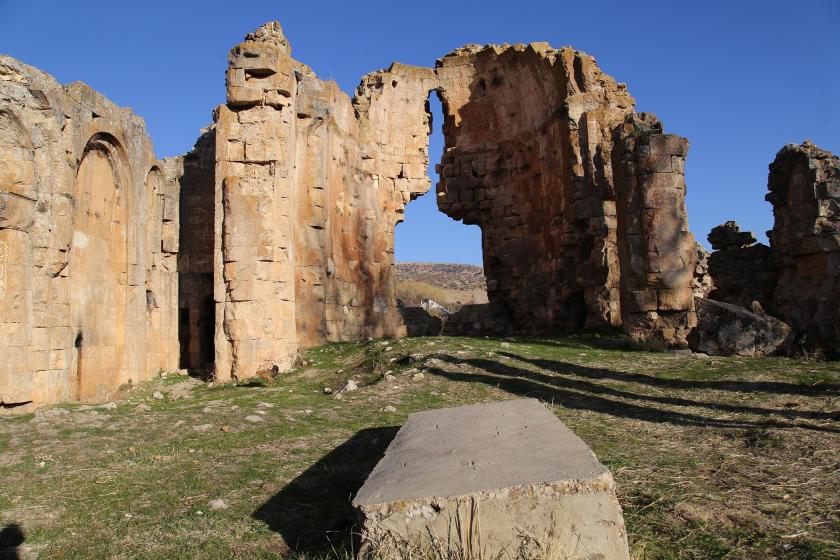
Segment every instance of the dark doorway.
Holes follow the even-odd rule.
[[[215,130],[209,130],[199,138],[193,150],[184,157],[184,171],[180,181],[180,219],[178,264],[179,276],[179,325],[180,367],[193,370],[212,370],[214,359],[215,304],[213,299],[214,279],[215,199]]]

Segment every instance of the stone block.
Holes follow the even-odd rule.
[[[415,413],[410,416],[352,502],[361,517],[363,547],[373,548],[383,558],[404,558],[406,546],[420,551],[443,548],[451,554],[493,558],[511,551],[526,550],[540,543],[554,558],[621,560],[629,559],[626,531],[611,475],[583,442],[539,402],[531,398]]]

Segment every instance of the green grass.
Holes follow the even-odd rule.
[[[297,368],[271,382],[211,386],[172,374],[118,394],[114,410],[67,405],[29,415],[0,418],[0,527],[20,523],[26,540],[17,551],[21,558],[271,558],[290,555],[348,558],[352,516],[348,502],[408,414],[418,410],[526,396],[540,398],[587,443],[614,473],[635,559],[740,558],[834,559],[840,555],[840,486],[837,475],[840,468],[840,364],[779,359],[716,358],[638,351],[620,337],[590,336],[561,338],[425,338],[333,344],[308,351]],[[326,386],[335,391],[352,376],[361,388],[338,399],[323,393]],[[211,510],[209,501],[223,499],[226,509]],[[133,411],[141,401],[153,409],[145,414]],[[166,394],[164,401],[151,398],[154,390]],[[246,422],[248,415],[262,416],[263,422]],[[422,370],[423,380],[411,377]],[[388,371],[396,380],[383,380]]]

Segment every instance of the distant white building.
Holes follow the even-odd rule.
[[[434,311],[448,315],[452,313],[450,310],[431,299],[422,299],[421,302],[421,307],[425,310],[430,312]]]

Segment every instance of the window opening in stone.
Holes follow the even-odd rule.
[[[448,318],[459,314],[465,306],[487,303],[487,293],[482,264],[481,232],[479,226],[469,226],[450,218],[438,209],[436,188],[438,175],[435,169],[441,158],[444,146],[442,129],[443,117],[441,103],[436,94],[431,94],[428,105],[432,120],[429,141],[429,166],[428,173],[432,186],[428,192],[410,202],[405,209],[404,220],[397,225],[395,232],[395,294],[410,335],[439,334]]]

